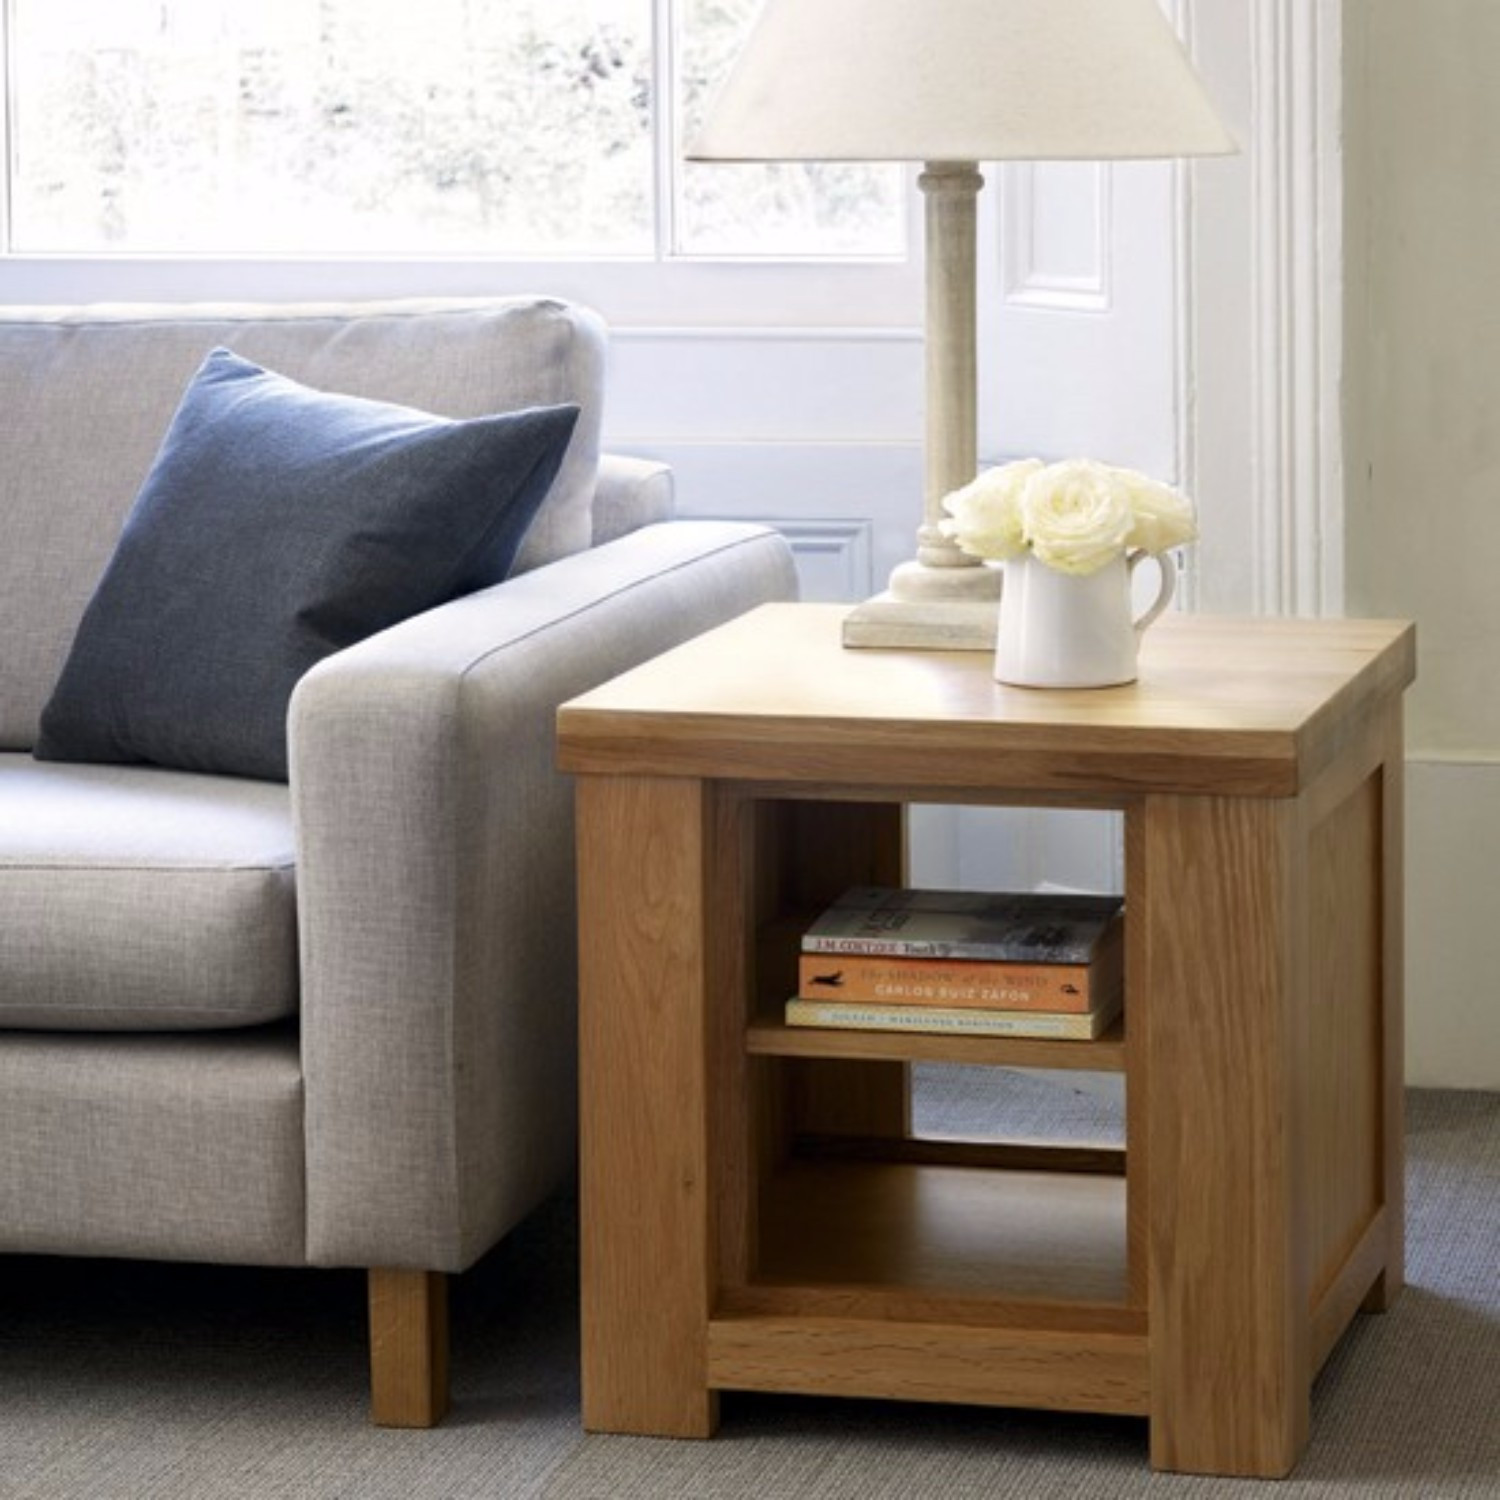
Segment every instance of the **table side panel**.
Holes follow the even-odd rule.
[[[1389,1238],[1385,1210],[1377,1210],[1370,1223],[1312,1308],[1309,1343],[1309,1369],[1313,1378],[1318,1373],[1357,1312],[1370,1295],[1372,1286],[1378,1285],[1386,1257]]]
[[[1308,1207],[1310,1299],[1319,1300],[1380,1208],[1383,1194],[1380,1118],[1382,1104],[1381,969],[1381,778],[1378,766],[1309,830],[1310,971],[1305,1015],[1307,1069],[1302,1080]]]

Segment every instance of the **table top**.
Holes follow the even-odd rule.
[[[1337,752],[1351,719],[1402,691],[1415,676],[1415,630],[1408,622],[1242,618],[1174,613],[1160,619],[1145,635],[1136,683],[1088,690],[1026,689],[997,684],[988,652],[845,649],[840,642],[844,605],[766,605],[695,639],[562,706],[558,719],[561,767],[571,772],[691,776],[721,779],[1069,791],[1173,790],[1268,796],[1294,796]]]

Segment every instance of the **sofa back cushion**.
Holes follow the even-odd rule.
[[[0,748],[24,749],[34,745],[40,712],[58,677],[76,629],[185,388],[207,353],[219,345],[319,389],[414,406],[446,417],[469,417],[539,405],[577,404],[581,414],[556,482],[529,531],[513,570],[520,572],[588,547],[598,460],[604,357],[603,327],[593,313],[555,300],[533,298],[467,302],[415,302],[273,307],[256,305],[0,310],[0,655]]]

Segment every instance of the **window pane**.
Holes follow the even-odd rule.
[[[730,164],[681,163],[676,206],[676,248],[680,253],[706,255],[902,255],[906,250],[903,179],[898,166],[839,163]],[[760,6],[760,0],[678,0],[678,89],[682,141],[688,141],[729,68]]]
[[[167,0],[13,0],[13,249],[34,252],[140,251],[503,254],[652,254],[654,243],[650,90],[651,0]]]

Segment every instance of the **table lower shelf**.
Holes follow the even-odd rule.
[[[760,1201],[758,1269],[750,1287],[724,1289],[708,1329],[708,1382],[710,1387],[1145,1414],[1149,1404],[1145,1310],[1129,1305],[1125,1176],[1110,1167],[1124,1156],[1104,1148],[1061,1151],[1073,1170],[1006,1170],[983,1164],[1010,1150],[1046,1155],[1049,1148],[948,1147],[939,1142],[858,1142],[912,1159],[866,1160],[861,1152],[793,1159],[767,1179]]]
[[[1125,1178],[1105,1172],[1013,1171],[926,1162],[819,1159],[794,1160],[769,1180],[761,1204],[757,1283],[851,1289],[888,1294],[1123,1305],[1128,1295]]]

